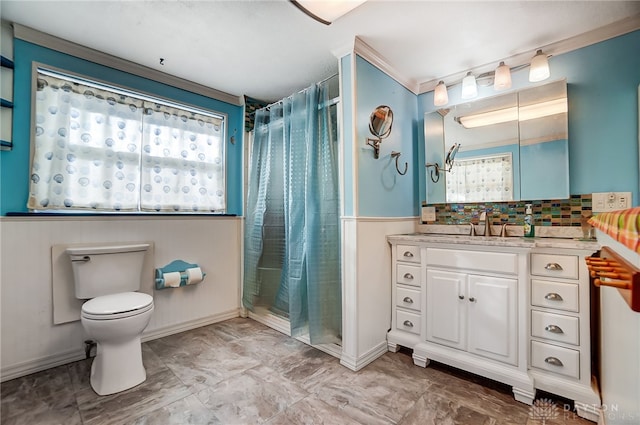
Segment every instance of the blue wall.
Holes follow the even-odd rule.
[[[638,96],[638,86],[640,82],[640,30],[631,33],[550,58],[551,80],[567,78],[569,109],[569,158],[570,194],[586,194],[594,192],[631,191],[634,205],[639,205]],[[425,113],[434,111],[432,91],[418,96],[418,111],[421,124]],[[528,80],[527,70],[513,73],[513,90],[533,86]],[[418,167],[420,174],[418,181],[420,202],[425,200],[426,187],[424,167]],[[460,103],[460,84],[449,89],[450,104]],[[496,95],[491,87],[479,87],[479,98]],[[424,135],[422,131],[417,134],[418,145],[424,146]]]
[[[356,143],[358,174],[358,202],[357,215],[367,217],[405,217],[417,215],[419,202],[418,181],[418,148],[416,143],[418,119],[416,96],[399,83],[359,56],[356,56]],[[371,113],[378,105],[386,105],[392,108],[394,116],[393,126],[389,137],[382,141],[379,160],[374,158],[373,149],[365,144],[367,138],[372,136],[369,130],[369,121]],[[395,166],[395,161],[390,158],[391,151],[401,151],[399,162],[400,171],[404,171],[404,163],[408,163],[407,175],[399,175]]]
[[[26,212],[29,182],[31,109],[32,62],[37,62],[115,84],[199,107],[228,114],[226,151],[227,159],[227,213],[242,215],[243,125],[243,108],[120,71],[68,55],[21,40],[14,39],[14,99],[13,122],[13,150],[0,152],[0,213],[5,216],[8,212]],[[234,135],[235,145],[228,142]]]

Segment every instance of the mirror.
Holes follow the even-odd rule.
[[[388,137],[391,131],[393,120],[393,112],[389,106],[379,105],[372,113],[370,117],[369,128],[370,132],[377,138],[367,138],[367,145],[374,147],[374,158],[378,159],[380,146],[382,139]]]
[[[433,183],[433,178],[427,180],[427,199],[428,203],[459,202],[493,202],[519,200],[565,199],[569,196],[567,98],[566,79],[519,91],[465,103],[425,114],[425,136],[427,167],[443,162],[445,148],[458,146],[459,151],[443,184]]]

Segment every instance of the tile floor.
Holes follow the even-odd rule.
[[[142,385],[117,394],[101,397],[91,390],[89,380],[90,361],[80,361],[9,381],[1,384],[1,424],[44,424],[85,425],[128,424],[220,424],[237,425],[265,423],[269,425],[322,424],[340,425],[357,424],[438,424],[542,424],[541,420],[529,418],[529,407],[514,400],[508,387],[435,363],[426,368],[414,366],[408,353],[387,353],[357,373],[342,367],[337,359],[249,319],[238,318],[144,343],[143,354],[148,377]],[[593,425],[559,407],[548,424]]]

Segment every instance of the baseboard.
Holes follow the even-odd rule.
[[[265,308],[264,310],[256,309],[256,311],[248,311],[248,316],[249,318],[284,334],[288,336],[291,336],[290,322],[287,320],[279,317],[269,312]]]
[[[383,341],[361,356],[357,357],[350,356],[343,353],[340,359],[340,363],[344,366],[353,371],[357,371],[363,368],[367,365],[383,355],[388,351],[387,344],[387,340]]]
[[[85,350],[81,347],[77,349],[70,350],[52,355],[46,356],[5,367],[0,370],[0,382],[3,382],[73,362],[85,359]],[[236,309],[203,318],[155,329],[149,332],[143,333],[141,340],[144,342],[208,325],[235,318],[240,316],[240,309]]]
[[[84,349],[80,347],[80,348],[67,351],[53,355],[50,355],[12,365],[7,367],[3,367],[0,372],[0,382],[3,382],[48,369],[84,359],[85,355]]]
[[[236,308],[231,310],[213,315],[202,318],[167,326],[142,333],[141,341],[145,342],[182,332],[200,327],[205,326],[227,320],[238,317],[240,317],[240,308]]]

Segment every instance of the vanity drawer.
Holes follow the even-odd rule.
[[[396,286],[396,305],[398,306],[417,311],[421,311],[421,302],[420,291],[412,289]]]
[[[420,266],[397,263],[396,266],[396,282],[398,283],[415,286],[420,286]]]
[[[578,379],[579,379],[579,351],[565,348],[549,344],[542,343],[535,341],[531,341],[531,366],[537,368]]]
[[[531,275],[547,276],[571,279],[578,279],[578,268],[579,260],[578,256],[570,255],[542,254],[533,253],[531,256]]]
[[[416,263],[420,263],[420,247],[411,245],[396,245],[396,259],[399,261],[409,262]]]
[[[396,328],[403,331],[410,332],[415,334],[420,335],[420,324],[421,320],[420,315],[403,311],[397,310],[396,313]]]
[[[531,335],[533,336],[575,345],[579,345],[579,319],[576,317],[532,310],[531,323]]]
[[[578,298],[579,289],[578,284],[531,279],[531,301],[532,305],[569,311],[575,312],[579,312],[579,296]]]
[[[428,248],[426,255],[428,265],[450,267],[460,269],[468,269],[498,273],[516,274],[518,269],[518,256],[514,253],[476,251],[470,251],[451,249]]]

